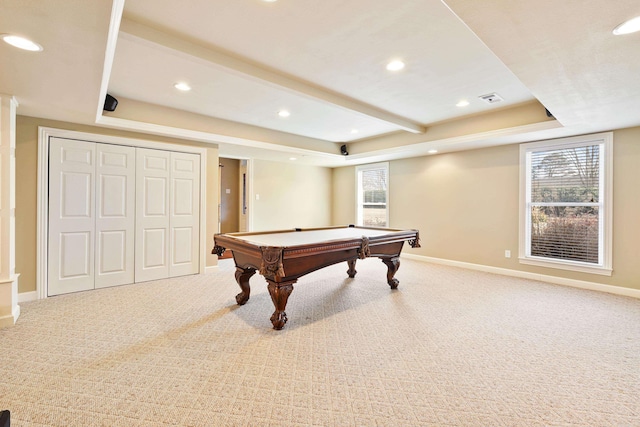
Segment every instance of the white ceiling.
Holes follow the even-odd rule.
[[[485,0],[420,0],[399,2],[395,0],[280,0],[270,3],[259,0],[98,0],[0,0],[0,33],[14,33],[27,36],[45,47],[42,53],[24,52],[0,43],[0,93],[14,95],[20,104],[18,114],[217,143],[223,156],[267,159],[336,166],[427,154],[433,148],[442,152],[609,130],[640,125],[640,55],[636,55],[640,34],[613,36],[610,30],[623,21],[640,14],[638,0],[563,0]],[[120,101],[115,112],[102,112],[106,92]],[[407,66],[395,74],[384,69],[387,61],[400,58]],[[479,96],[496,92],[504,100],[488,105]],[[181,80],[189,83],[193,90],[179,93],[172,85]],[[339,147],[346,142],[350,155],[341,157]],[[282,108],[292,112],[287,119],[276,115]],[[455,106],[463,98],[470,102],[466,108]],[[552,112],[556,119],[547,117],[545,108]]]

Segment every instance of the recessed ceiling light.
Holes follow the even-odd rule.
[[[640,31],[640,16],[633,18],[622,23],[613,29],[613,35],[621,35],[628,34]]]
[[[174,83],[174,87],[179,90],[182,91],[190,91],[191,89],[191,88],[187,83],[183,82],[179,82],[175,84]]]
[[[278,0],[262,0],[265,2],[275,2]]]
[[[40,45],[30,40],[23,37],[18,36],[9,34],[4,34],[0,36],[5,42],[17,48],[29,51],[40,52],[38,51],[43,51],[43,47]]]
[[[278,113],[279,116],[282,117],[288,117],[290,116],[290,112],[286,110],[280,110]]]
[[[349,132],[352,134],[357,134],[359,132],[358,129],[353,129]]]
[[[469,102],[466,100],[462,100],[460,101],[455,105],[458,107],[465,107],[469,105]]]
[[[289,160],[294,161],[298,159],[295,157],[290,157]],[[270,0],[273,1],[275,0]],[[266,1],[268,0],[264,0]]]
[[[434,154],[438,153],[438,150],[436,149],[432,149],[428,150],[429,155],[430,154]]]
[[[398,71],[404,68],[405,67],[405,63],[399,60],[393,60],[387,64],[386,69],[390,71]]]

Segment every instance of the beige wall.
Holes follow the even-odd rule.
[[[406,250],[420,255],[639,289],[640,285],[637,262],[640,257],[640,247],[637,243],[640,232],[640,193],[637,189],[640,178],[640,128],[619,130],[614,133],[614,200],[613,273],[611,277],[568,272],[519,264],[517,257],[518,243],[518,199],[519,147],[515,145],[399,160],[390,162],[390,226],[400,228],[418,228],[421,234],[423,248]],[[251,205],[253,212],[253,231],[350,224],[355,222],[355,167],[333,169],[254,160]],[[35,291],[36,257],[36,193],[38,126],[207,147],[207,248],[211,246],[218,224],[218,151],[216,146],[96,127],[18,116],[16,138],[16,271],[20,274],[19,293]],[[207,250],[207,266],[217,265],[217,258]],[[512,259],[504,258],[504,249],[512,250]]]
[[[613,273],[611,277],[524,265],[518,262],[519,168],[519,145],[513,145],[400,160],[390,162],[390,226],[394,228],[416,228],[420,230],[422,248],[405,250],[418,255],[536,273],[636,289],[640,289],[640,275],[637,264],[640,259],[640,246],[637,241],[640,234],[640,193],[638,186],[640,179],[640,127],[614,131],[614,202]],[[334,208],[332,217],[334,224],[346,223],[355,219],[355,167],[346,167],[333,170]],[[511,249],[512,258],[506,259],[503,252]]]
[[[332,187],[333,191],[332,216],[332,225],[347,225],[356,223],[356,176],[355,167],[344,167],[333,169],[333,178]]]
[[[251,206],[253,210],[253,231],[317,227],[327,226],[331,224],[331,195],[332,171],[328,168],[309,166],[303,166],[293,163],[284,163],[258,160],[254,160],[252,164],[253,170],[253,184]],[[255,199],[259,194],[259,200]]]
[[[614,131],[614,186],[613,195],[614,199],[613,244],[613,274],[611,283],[636,289],[640,289],[640,191],[640,127]]]
[[[37,174],[38,126],[42,126],[68,130],[141,139],[152,141],[207,147],[206,212],[207,210],[206,233],[207,238],[206,247],[213,247],[213,234],[217,231],[218,169],[218,150],[216,145],[195,143],[188,141],[173,139],[102,128],[21,116],[17,116],[16,128],[16,272],[20,274],[19,283],[19,293],[36,291],[36,236],[37,206]],[[207,266],[217,265],[217,257],[207,250],[206,262]]]
[[[207,144],[207,174],[205,191],[206,193],[206,230],[205,238],[206,266],[217,266],[218,262],[218,257],[210,252],[214,245],[214,235],[218,230],[218,219],[219,181],[218,168],[219,170],[218,147]]]

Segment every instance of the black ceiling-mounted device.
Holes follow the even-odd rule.
[[[113,110],[114,112],[118,104],[118,100],[112,96],[108,94],[107,94],[105,98],[105,100],[103,110],[112,112]]]

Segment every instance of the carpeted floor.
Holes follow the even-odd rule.
[[[385,281],[386,268],[377,258],[358,262],[356,279],[346,278],[346,263],[324,269],[299,279],[286,307],[289,321],[282,331],[272,330],[269,318],[274,309],[261,275],[252,277],[252,299],[244,306],[236,306],[233,260],[220,260],[220,269],[208,274],[78,293],[22,304],[22,314],[16,326],[0,331],[0,408],[12,410],[12,426],[429,426],[640,426],[640,300],[406,260],[398,270],[399,290],[391,291]]]

